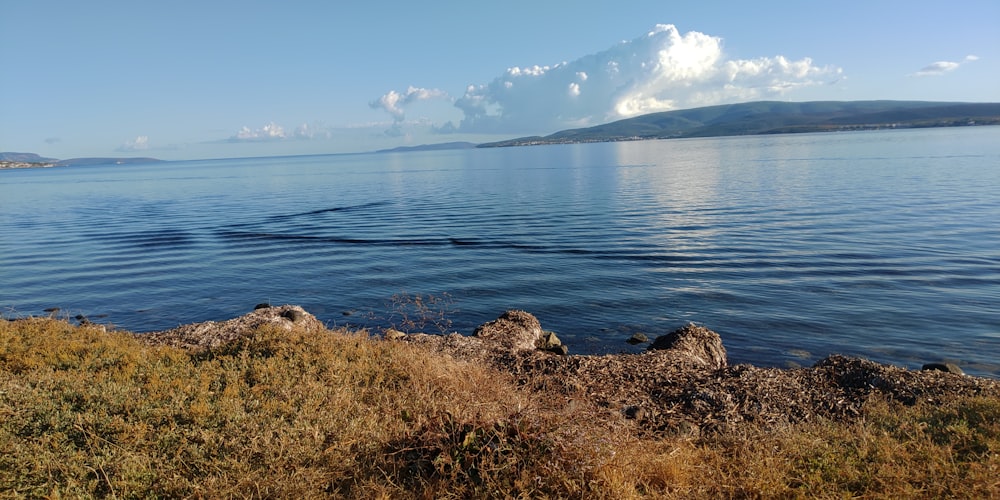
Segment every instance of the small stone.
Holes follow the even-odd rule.
[[[271,306],[271,304],[267,303],[257,303],[259,304],[255,305],[254,310],[264,309],[272,307]]]
[[[644,343],[649,342],[648,336],[643,333],[637,332],[630,337],[626,342],[632,345],[635,345]]]
[[[47,313],[55,313],[60,311],[61,309],[58,307],[50,307],[43,310],[43,311]]]
[[[645,412],[644,409],[638,406],[629,406],[625,408],[624,407],[623,411],[625,418],[630,419],[639,420],[643,420],[645,416]]]
[[[398,340],[406,337],[408,335],[401,331],[397,330],[393,328],[389,328],[384,331],[383,336],[385,340]]]
[[[554,347],[558,346],[562,344],[560,340],[554,332],[548,331],[544,331],[538,341],[538,348],[544,350],[548,350]]]
[[[964,371],[959,367],[955,364],[949,363],[931,362],[933,363],[927,363],[922,366],[922,370],[927,371],[935,370],[936,371],[941,371],[960,375],[964,375]]]
[[[294,309],[290,309],[281,313],[281,316],[292,321],[294,323],[299,321],[303,319],[306,315],[300,310]]]
[[[568,355],[568,346],[560,344],[555,346],[549,347],[546,351],[562,356]]]

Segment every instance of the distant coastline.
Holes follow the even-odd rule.
[[[633,141],[663,139],[853,131],[1000,125],[1000,103],[977,103],[881,100],[877,101],[817,101],[803,102],[759,101],[653,113],[585,128],[563,130],[546,136],[529,136],[487,143],[451,142],[396,147],[368,152],[377,154],[543,145]],[[38,168],[93,165],[119,165],[164,162],[160,159],[145,157],[114,158],[110,157],[58,159],[42,157],[34,153],[0,152],[0,169]]]
[[[631,141],[640,140],[799,133],[947,127],[1000,124],[1000,103],[966,103],[911,101],[823,101],[801,102],[760,101],[654,113],[586,128],[564,130],[547,136],[534,136],[481,144],[480,148],[536,145]]]
[[[0,156],[0,169],[45,168],[71,166],[96,165],[119,165],[153,163],[163,162],[164,160],[146,157],[131,157],[125,158],[103,157],[74,158],[62,160],[42,157],[34,153],[2,152]]]
[[[30,162],[14,161],[0,160],[0,169],[12,169],[35,168],[47,168],[56,166],[55,163],[45,162]]]
[[[376,153],[393,153],[404,152],[427,151],[456,150],[454,149],[470,149],[478,147],[478,144],[467,142],[449,142],[445,143],[426,144],[415,146],[402,146],[394,148],[377,150]]]

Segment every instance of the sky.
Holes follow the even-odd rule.
[[[444,1],[392,2],[175,0],[162,2],[49,0],[0,0],[0,151],[31,152],[52,158],[149,156],[167,160],[362,152],[401,146],[460,141],[481,142],[549,133],[660,111],[759,100],[907,100],[1000,102],[1000,1],[842,0],[835,2],[770,1],[734,2],[508,0],[501,2]]]

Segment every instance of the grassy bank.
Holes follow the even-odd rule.
[[[848,421],[815,421],[778,427],[746,427],[722,434],[638,433],[632,421],[608,418],[588,403],[530,391],[501,373],[434,355],[417,346],[369,339],[364,333],[342,331],[304,332],[261,328],[252,337],[199,353],[138,343],[132,335],[50,319],[0,321],[0,497],[97,496],[119,498],[158,496],[207,497],[547,497],[628,498],[644,496],[690,498],[747,497],[1000,497],[1000,399],[962,398],[945,405],[900,405],[875,396],[864,403],[861,417]]]

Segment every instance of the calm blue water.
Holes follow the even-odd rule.
[[[655,336],[692,321],[721,333],[732,361],[778,366],[810,363],[835,352],[916,368],[925,361],[956,360],[970,373],[1000,377],[1000,127],[963,128],[698,139],[435,152],[193,161],[139,166],[106,166],[0,171],[0,307],[6,316],[41,315],[50,306],[138,332],[163,329],[194,321],[223,320],[246,312],[259,302],[300,304],[331,325],[382,326],[393,294],[451,294],[453,329],[465,333],[511,307],[531,311],[577,353],[633,351],[624,341],[637,330]]]

